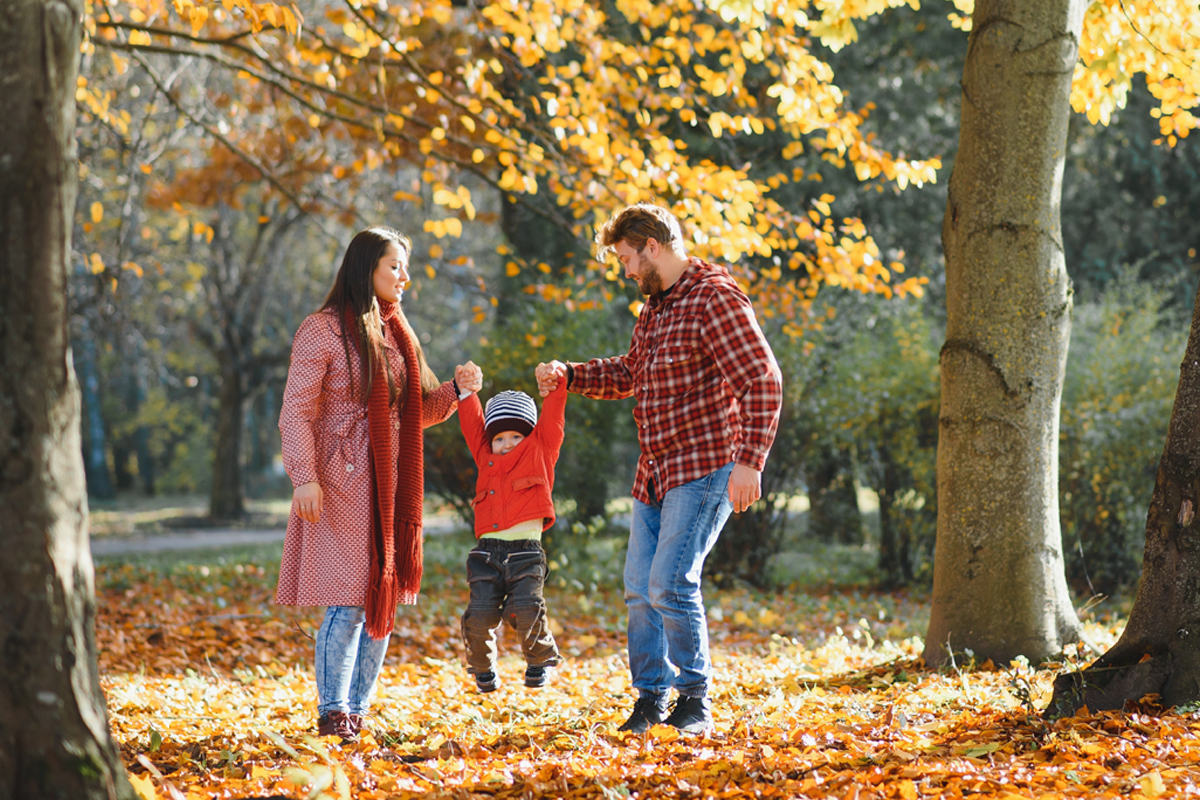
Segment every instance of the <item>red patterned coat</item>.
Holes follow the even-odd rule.
[[[369,544],[372,498],[369,455],[369,428],[365,406],[351,389],[361,387],[360,367],[353,346],[348,366],[336,313],[326,311],[308,316],[295,335],[279,423],[284,466],[295,487],[317,480],[324,494],[324,508],[318,523],[308,523],[292,511],[288,524],[275,602],[282,605],[325,606],[329,605],[364,606],[369,572]],[[444,383],[424,400],[424,428],[447,419],[458,406],[452,383]],[[405,386],[406,365],[389,328],[386,332],[388,359],[397,386]],[[392,408],[393,453],[399,450],[399,403]],[[387,491],[396,492],[394,483]]]

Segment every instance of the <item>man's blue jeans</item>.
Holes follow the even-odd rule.
[[[316,636],[315,672],[318,695],[318,714],[323,715],[331,711],[366,715],[390,637],[375,641],[365,631],[365,608],[353,606],[329,606]]]
[[[672,489],[653,505],[634,500],[630,539],[624,573],[625,599],[628,609],[628,647],[633,686],[641,696],[664,696],[673,684],[679,694],[694,697],[707,696],[711,672],[706,615],[701,592],[703,564],[733,508],[728,497],[728,485],[733,466],[732,462],[709,475]],[[679,670],[675,676],[672,665]]]

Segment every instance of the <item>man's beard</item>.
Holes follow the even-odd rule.
[[[648,260],[642,254],[638,252],[638,268],[641,276],[638,282],[639,288],[645,296],[650,297],[659,294],[663,291],[662,280],[655,263]]]

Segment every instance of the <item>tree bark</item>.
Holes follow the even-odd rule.
[[[75,99],[83,4],[77,0],[9,0],[0,16],[0,71],[6,82],[0,97],[0,263],[0,517],[4,526],[5,559],[0,559],[0,793],[0,798],[135,798],[110,734],[95,658],[93,572],[87,536],[87,511],[80,432],[80,398],[69,352],[66,281],[76,189]]]
[[[1198,293],[1170,422],[1147,517],[1142,577],[1128,623],[1118,642],[1086,670],[1058,676],[1047,712],[1050,717],[1070,715],[1086,705],[1091,710],[1117,709],[1148,694],[1158,694],[1166,707],[1200,700],[1200,526],[1195,515],[1200,494],[1200,293]]]
[[[1005,663],[1018,654],[1044,661],[1077,637],[1079,627],[1065,581],[1057,498],[1058,420],[1073,301],[1061,244],[1060,199],[1069,109],[1068,100],[1085,6],[1084,0],[978,0],[964,70],[960,138],[942,231],[947,283],[947,334],[941,354],[941,398],[938,456],[938,523],[931,616],[924,656],[929,664],[943,663],[951,650],[971,649],[979,659]]]

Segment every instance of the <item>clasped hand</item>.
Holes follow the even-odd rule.
[[[456,366],[455,371],[455,381],[460,392],[477,392],[482,389],[483,373],[482,369],[472,361],[468,361],[465,365]]]
[[[557,388],[560,380],[565,380],[567,376],[567,367],[563,362],[555,360],[548,363],[539,363],[535,369],[535,376],[537,380],[539,393],[543,397],[547,396]]]

